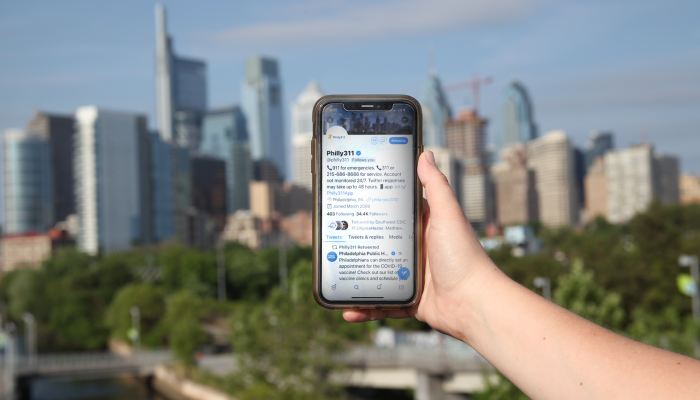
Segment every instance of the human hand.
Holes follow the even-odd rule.
[[[424,239],[424,287],[420,302],[408,309],[386,310],[344,310],[343,315],[346,320],[352,322],[361,322],[389,318],[406,318],[413,317],[427,323],[435,329],[463,340],[466,338],[463,321],[459,323],[466,310],[477,308],[471,289],[477,285],[480,273],[486,269],[495,267],[485,252],[458,203],[454,193],[446,178],[436,166],[433,153],[427,150],[420,157],[417,169],[419,177],[426,191],[427,206],[424,199],[423,219]]]

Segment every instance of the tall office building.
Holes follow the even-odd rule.
[[[149,243],[151,239],[151,191],[148,171],[149,157],[149,143],[146,118],[135,114],[107,111],[91,106],[78,108],[76,115],[76,126],[74,162],[76,205],[79,223],[78,248],[90,254],[123,250],[130,248],[133,243]]]
[[[501,112],[501,131],[496,141],[497,148],[496,155],[500,156],[500,151],[512,144],[527,142],[538,137],[537,127],[534,121],[533,110],[533,106],[529,95],[524,85],[518,81],[514,81],[505,88],[505,97]]]
[[[606,218],[608,211],[608,183],[605,171],[605,163],[603,157],[597,157],[589,168],[585,180],[585,196],[586,200],[585,207],[585,221],[589,222],[600,216]]]
[[[222,159],[226,164],[227,214],[232,214],[238,210],[245,210],[250,209],[249,196],[249,184],[252,179],[253,167],[250,151],[250,145],[247,127],[246,119],[240,107],[235,106],[212,111],[204,117],[204,138],[201,148],[202,153]]]
[[[445,147],[445,124],[452,119],[452,111],[449,105],[448,101],[436,72],[431,68],[430,72],[423,91],[423,98],[421,103],[423,115],[423,141],[425,147]]]
[[[563,131],[552,131],[540,138],[528,142],[528,167],[534,171],[535,177],[535,185],[538,202],[538,213],[540,221],[545,225],[550,227],[569,226],[578,223],[579,208],[578,197],[575,180],[574,157],[573,150],[570,142]]]
[[[647,144],[642,144],[625,149],[606,153],[604,157],[608,191],[607,206],[607,217],[609,221],[616,223],[627,221],[637,213],[645,210],[654,199],[666,204],[675,204],[679,202],[679,172],[678,159],[671,156],[656,154],[652,146]]]
[[[151,226],[153,241],[160,242],[171,239],[175,239],[174,203],[173,192],[174,186],[173,182],[172,159],[173,147],[168,143],[162,140],[158,132],[151,132],[149,135],[149,178],[151,185]]]
[[[488,223],[492,222],[494,217],[493,198],[493,185],[488,169],[488,154],[486,150],[486,127],[488,120],[479,117],[472,109],[461,112],[457,120],[448,121],[446,125],[446,134],[445,138],[447,147],[454,156],[462,162],[463,170],[461,177],[461,192],[458,197],[466,215],[472,225],[479,229],[484,229]]]
[[[292,161],[288,155],[292,143],[284,133],[282,106],[282,93],[281,82],[278,70],[278,64],[276,60],[262,57],[254,57],[247,60],[246,65],[246,75],[242,87],[242,107],[247,121],[247,125],[250,141],[252,159],[255,161],[264,160],[274,163],[283,178],[289,178],[288,169],[292,169],[286,164]]]
[[[202,119],[207,109],[206,64],[200,60],[181,57],[174,54],[172,40],[167,33],[165,7],[159,3],[156,7],[156,88],[158,129],[162,138],[166,141],[194,151],[198,149],[201,141],[201,133]]]
[[[49,114],[36,110],[34,117],[27,123],[27,132],[40,135],[48,141],[51,154],[51,170],[53,189],[53,219],[52,224],[65,220],[71,214],[75,214],[75,202],[73,178],[73,150],[74,118],[69,115],[57,115]]]
[[[614,140],[612,132],[605,132],[591,131],[590,138],[586,145],[585,152],[585,163],[586,173],[593,164],[596,158],[604,156],[606,152],[614,149]]]
[[[220,158],[200,154],[192,157],[192,193],[193,197],[192,202],[194,208],[200,212],[204,213],[209,221],[213,222],[214,231],[221,232],[224,228],[227,216],[227,197],[226,174],[226,161]]]
[[[26,133],[20,130],[10,130],[4,133],[3,145],[4,195],[5,221],[4,234],[15,235],[30,233],[42,233],[53,226],[53,188],[51,168],[51,151],[49,141],[38,133]]]
[[[538,219],[538,202],[535,184],[535,175],[533,170],[528,167],[528,153],[526,144],[514,144],[503,150],[499,162],[491,168],[495,186],[496,210],[497,218],[501,226],[520,225]]]
[[[312,116],[313,108],[317,100],[325,94],[323,92],[316,81],[311,81],[307,87],[299,96],[291,108],[292,120],[292,142],[294,153],[294,183],[311,191],[312,189],[312,178],[310,162],[311,156],[311,140],[313,136],[313,125]]]

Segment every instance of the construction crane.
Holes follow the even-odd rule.
[[[492,83],[493,79],[491,77],[479,78],[476,73],[473,78],[469,81],[452,84],[445,87],[445,91],[449,92],[470,89],[472,90],[473,105],[475,113],[478,112],[480,90],[482,86]]]

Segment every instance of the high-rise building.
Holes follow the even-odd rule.
[[[79,249],[90,254],[101,252],[110,252],[128,249],[134,243],[149,243],[151,239],[151,208],[150,175],[148,171],[149,160],[147,123],[145,116],[120,112],[106,111],[93,106],[86,106],[78,109],[76,113],[76,126],[74,162],[76,205],[79,223],[79,231],[77,240]]]
[[[206,63],[200,60],[180,57],[174,54],[172,40],[167,33],[165,7],[159,3],[156,7],[156,88],[158,127],[161,137],[166,141],[194,151],[198,150],[201,140],[202,119],[207,108],[206,69]]]
[[[505,88],[505,98],[502,106],[501,127],[501,131],[496,140],[496,156],[500,156],[500,151],[511,144],[528,142],[538,137],[537,127],[534,121],[532,102],[524,85],[518,81],[514,81]]]
[[[38,134],[48,140],[51,154],[51,171],[53,187],[53,223],[66,220],[69,214],[75,214],[75,201],[73,179],[73,139],[75,122],[73,116],[48,114],[37,110],[34,116],[27,124],[27,132]]]
[[[207,114],[204,119],[204,138],[201,148],[202,153],[222,159],[226,162],[227,214],[231,214],[239,210],[246,210],[250,208],[249,197],[249,184],[252,179],[253,169],[250,152],[250,145],[246,121],[241,109],[236,106],[213,111]]]
[[[221,232],[225,226],[227,214],[227,207],[226,164],[225,160],[207,155],[197,155],[192,158],[192,204],[195,209],[206,214],[207,218],[212,221],[216,232]]]
[[[288,155],[291,147],[291,142],[284,132],[282,105],[282,94],[281,81],[278,70],[278,64],[276,60],[262,57],[254,57],[247,60],[246,65],[246,75],[242,87],[242,108],[246,117],[251,149],[252,160],[267,160],[275,164],[283,178],[289,177],[287,163],[292,161]]]
[[[683,204],[687,204],[700,203],[700,177],[694,175],[688,174],[684,174],[680,176],[679,186],[680,194],[680,202]]]
[[[654,178],[657,192],[656,198],[663,204],[678,204],[680,200],[680,189],[679,185],[680,181],[680,174],[679,159],[674,156],[656,153],[654,156],[655,174]]]
[[[312,176],[310,163],[311,157],[311,142],[313,135],[313,125],[312,116],[313,108],[317,100],[325,94],[323,92],[316,81],[311,81],[307,87],[299,96],[291,108],[292,122],[292,142],[294,153],[294,180],[295,184],[307,188],[310,192],[312,189]]]
[[[535,185],[538,203],[538,213],[540,221],[547,227],[571,226],[578,222],[579,211],[578,196],[575,182],[574,157],[571,144],[563,131],[552,131],[540,138],[528,142],[528,167],[535,172]]]
[[[586,161],[586,155],[585,151],[581,149],[574,145],[572,145],[572,151],[574,159],[574,181],[576,186],[577,200],[579,207],[584,208],[586,203],[585,202],[585,190],[584,179],[586,175],[587,170]]]
[[[423,142],[425,147],[444,147],[446,143],[445,140],[445,124],[452,119],[452,111],[449,105],[448,101],[436,72],[431,68],[429,75],[424,88],[422,101],[421,103],[423,115]]]
[[[157,132],[153,132],[148,135],[150,140],[149,145],[150,156],[149,165],[150,170],[149,177],[151,185],[151,229],[154,242],[160,242],[171,239],[175,239],[175,223],[174,218],[175,214],[174,210],[172,160],[173,147],[168,143],[163,140]]]
[[[43,233],[53,226],[53,189],[51,165],[51,151],[49,141],[43,136],[37,133],[26,133],[20,130],[9,130],[4,133],[3,144],[4,194],[5,220],[4,234],[14,235],[30,233]]]
[[[488,169],[488,154],[486,150],[486,126],[488,121],[479,117],[474,111],[469,110],[461,112],[457,120],[448,121],[446,125],[446,134],[445,138],[447,147],[455,158],[459,159],[463,167],[463,171],[461,175],[461,192],[458,197],[466,216],[475,228],[482,229],[493,220],[494,215],[493,202],[493,185]]]
[[[621,150],[605,153],[605,169],[608,187],[608,204],[607,217],[611,222],[618,223],[627,221],[637,213],[645,210],[653,200],[658,200],[664,203],[670,204],[679,202],[678,175],[678,158],[655,154],[652,145],[642,144]]]
[[[501,226],[507,226],[525,224],[538,218],[538,206],[534,172],[528,166],[528,152],[525,144],[514,144],[503,150],[500,158],[500,162],[491,168],[495,186],[496,210],[497,219]]]
[[[614,149],[614,135],[610,132],[604,132],[592,131],[590,134],[590,138],[586,145],[585,152],[585,160],[586,174],[593,164],[596,158],[604,156],[606,152]]]
[[[585,195],[586,199],[585,212],[585,216],[586,222],[592,221],[597,217],[606,217],[608,212],[608,183],[605,171],[605,163],[603,157],[597,157],[589,168],[585,180]]]

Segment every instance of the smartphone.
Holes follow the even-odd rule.
[[[315,104],[313,115],[314,136],[312,140],[313,206],[313,263],[314,297],[321,306],[332,309],[364,308],[371,309],[408,308],[419,300],[423,285],[422,228],[422,188],[416,172],[418,159],[422,151],[422,115],[419,103],[413,97],[401,95],[332,95],[323,97]]]

